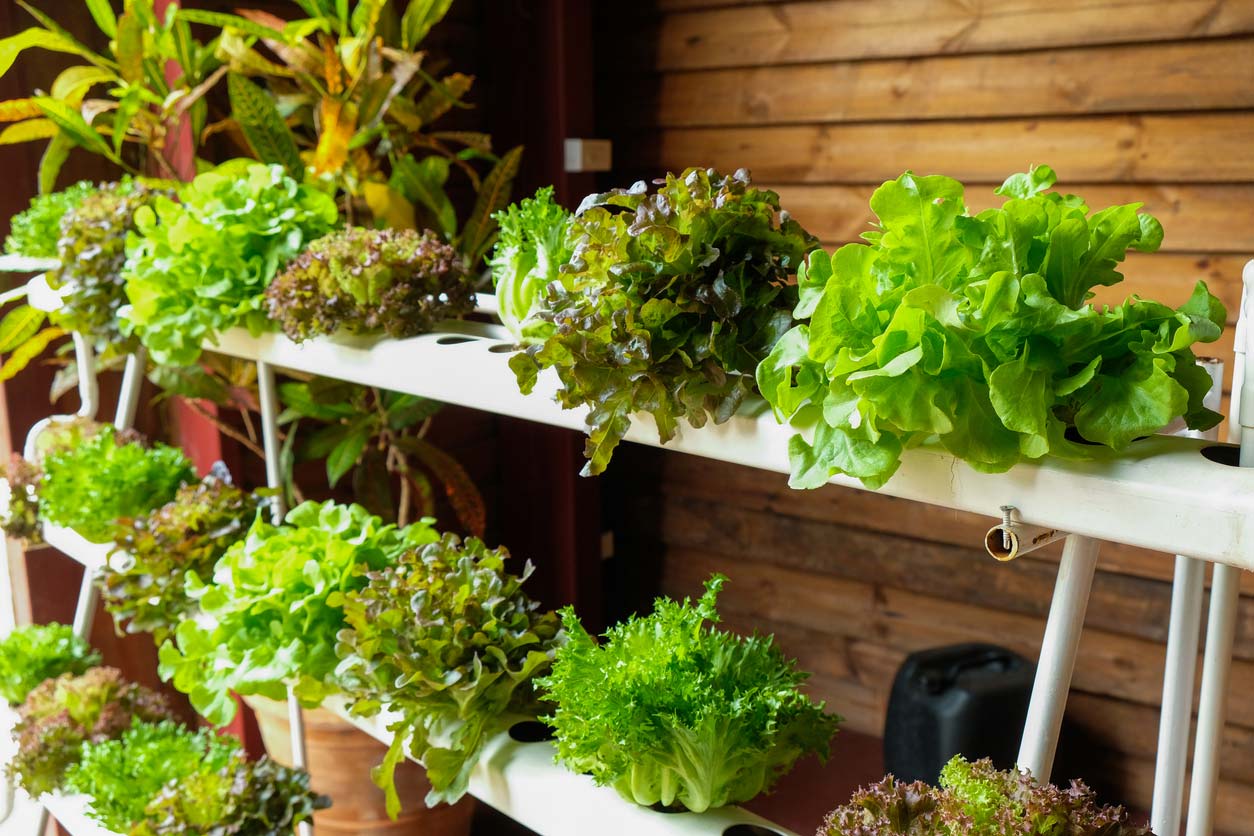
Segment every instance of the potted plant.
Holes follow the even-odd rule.
[[[424,763],[429,788],[426,804],[457,803],[467,791],[470,775],[487,740],[521,719],[534,718],[541,708],[534,681],[548,670],[563,639],[557,615],[543,611],[521,590],[531,564],[518,577],[505,570],[508,551],[488,549],[480,539],[445,534],[438,540],[405,552],[395,564],[370,572],[365,587],[342,594],[346,626],[339,634],[337,675],[357,714],[369,716],[385,707],[399,717],[388,729],[396,736],[375,777],[386,791],[389,809],[394,815],[401,807],[392,776],[407,755]],[[445,834],[467,833],[471,807],[463,802],[460,821],[451,816]]]
[[[492,262],[504,303],[503,321],[512,322],[525,347],[509,361],[523,393],[530,393],[540,372],[553,367],[562,384],[556,399],[565,408],[588,406],[585,476],[603,471],[637,411],[652,414],[662,443],[674,437],[681,418],[696,427],[728,420],[754,388],[754,368],[791,326],[797,291],[789,280],[817,240],[781,210],[776,193],[753,187],[744,169],[730,175],[694,168],[658,181],[653,192],[644,184],[588,196],[572,215],[553,209],[547,192],[499,217],[504,229]]]
[[[73,529],[89,541],[100,543],[111,542],[119,520],[133,518],[172,500],[181,486],[196,479],[193,467],[180,450],[160,443],[149,444],[143,436],[133,431],[117,432],[111,425],[100,425],[74,446],[57,446],[43,458],[43,474],[38,491],[40,517],[48,523]]]
[[[1135,203],[1092,212],[1080,197],[1051,191],[1056,175],[1045,165],[1011,176],[996,192],[1006,198],[1004,205],[970,216],[961,183],[948,177],[905,174],[880,186],[870,200],[880,224],[862,243],[847,244],[831,255],[815,251],[799,277],[800,300],[794,314],[802,322],[781,339],[756,371],[759,387],[781,420],[816,424],[812,436],[795,435],[790,444],[793,488],[815,488],[839,473],[856,476],[871,489],[883,485],[897,469],[902,450],[931,439],[978,471],[995,472],[1048,455],[1084,460],[1125,448],[1136,438],[1158,432],[1178,417],[1197,430],[1213,426],[1222,418],[1202,404],[1212,379],[1198,364],[1191,346],[1219,338],[1226,318],[1223,305],[1199,281],[1190,300],[1177,309],[1134,297],[1114,308],[1091,306],[1092,287],[1121,282],[1117,267],[1129,249],[1153,253],[1162,240],[1162,226]]]
[[[30,692],[17,711],[19,720],[13,732],[18,744],[17,753],[5,771],[33,797],[61,789],[67,770],[79,760],[83,742],[113,739],[130,727],[133,719],[155,722],[170,719],[172,715],[164,697],[123,678],[120,671],[107,667],[95,667],[79,675],[68,673],[45,681]]]
[[[258,515],[267,505],[270,491],[248,492],[232,484],[226,468],[219,463],[211,473],[198,482],[183,485],[169,502],[146,515],[122,521],[113,535],[117,548],[103,569],[101,580],[102,601],[119,627],[129,633],[149,632],[158,644],[163,643],[182,621],[193,619],[198,611],[197,601],[187,595],[184,580],[189,571],[203,578],[210,578],[218,561],[233,544],[244,538]]]
[[[160,649],[160,674],[189,696],[194,707],[215,725],[230,721],[236,710],[231,691],[242,694],[256,711],[269,754],[282,762],[289,758],[286,698],[290,686],[306,708],[315,709],[328,694],[338,693],[336,638],[345,623],[340,603],[344,593],[366,585],[366,572],[392,565],[405,551],[438,538],[426,518],[401,529],[357,507],[328,503],[307,502],[290,511],[281,527],[257,518],[244,538],[228,548],[208,580],[188,572],[186,592],[199,602],[201,617],[182,622]],[[338,808],[318,817],[317,826],[324,831],[362,833],[389,832],[382,793],[362,793],[361,784],[369,781],[369,768],[383,757],[386,748],[327,712],[306,712],[306,730],[314,788],[340,802]],[[401,826],[416,830],[423,823],[412,816]]]
[[[765,791],[801,757],[810,752],[824,759],[840,718],[808,699],[799,689],[805,678],[767,636],[741,637],[709,626],[719,620],[715,605],[724,577],[714,576],[698,602],[657,599],[652,615],[630,619],[610,629],[600,644],[585,631],[571,608],[561,611],[568,641],[558,649],[551,674],[537,683],[556,707],[544,720],[555,730],[558,760],[575,772],[590,774],[598,784],[611,786],[625,799],[639,805],[696,812],[749,800]]]
[[[99,664],[100,656],[82,639],[75,635],[69,626],[56,623],[16,628],[0,642],[0,698],[13,706],[21,704],[34,689],[46,680],[65,674],[78,675]]]
[[[889,776],[877,784],[858,790],[847,804],[829,814],[817,836],[1021,836],[1053,836],[1057,834],[1100,834],[1104,836],[1153,836],[1147,827],[1133,824],[1123,807],[1099,805],[1093,793],[1081,782],[1074,780],[1068,790],[1036,782],[1031,776],[1016,770],[998,771],[988,759],[969,763],[958,755],[942,769],[939,789],[920,782],[902,783]]]
[[[193,730],[170,721],[155,723],[137,721],[115,738],[83,744],[80,760],[67,771],[65,789],[89,796],[88,815],[113,832],[139,836],[185,836],[208,833],[228,833],[237,836],[291,836],[297,824],[310,819],[315,809],[328,807],[328,800],[311,792],[306,772],[282,767],[265,757],[249,763],[236,740],[208,729]]]
[[[134,229],[134,212],[141,206],[149,205],[158,195],[173,196],[171,185],[125,177],[117,182],[94,185],[82,181],[63,191],[34,197],[30,208],[13,218],[13,232],[5,242],[10,254],[52,259],[57,266],[0,297],[4,302],[23,300],[0,319],[0,352],[8,355],[0,370],[0,381],[13,377],[34,358],[74,330],[83,335],[93,347],[102,366],[108,367],[137,346],[136,341],[123,336],[118,329],[118,312],[125,301],[123,274],[128,236]],[[68,364],[53,382],[52,395],[54,399],[77,380],[77,368]],[[27,261],[19,260],[14,268],[27,271]]]
[[[268,313],[289,338],[299,342],[317,335],[366,336],[381,334],[398,339],[425,333],[441,320],[458,318],[474,310],[474,295],[465,263],[452,246],[442,241],[435,232],[351,227],[316,240],[272,282],[266,292]]]

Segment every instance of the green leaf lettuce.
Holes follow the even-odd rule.
[[[1202,282],[1179,309],[1134,297],[1113,308],[1091,306],[1092,288],[1121,282],[1117,268],[1128,250],[1154,252],[1163,238],[1159,223],[1133,203],[1092,212],[1079,197],[1048,191],[1056,178],[1046,166],[1009,178],[999,190],[1004,205],[971,216],[966,210],[961,183],[946,177],[906,174],[877,188],[870,202],[879,226],[834,253],[815,252],[799,275],[798,324],[757,368],[758,387],[782,420],[816,424],[811,436],[791,439],[792,486],[810,489],[843,472],[873,488],[882,486],[896,470],[902,450],[932,439],[977,470],[994,473],[1048,455],[1082,460],[1125,448],[1136,438],[1158,432],[1180,416],[1196,430],[1211,427],[1221,418],[1202,404],[1211,379],[1198,365],[1191,346],[1219,338],[1227,313]]]

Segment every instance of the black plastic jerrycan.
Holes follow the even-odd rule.
[[[1000,770],[1012,767],[1016,759],[1034,676],[1034,665],[1016,653],[990,644],[970,643],[923,650],[909,655],[896,675],[889,702],[884,735],[884,756],[886,771],[905,781],[921,780],[934,784],[943,765],[957,753],[970,760],[989,757]]]

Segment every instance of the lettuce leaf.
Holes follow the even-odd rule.
[[[489,265],[496,291],[501,321],[521,343],[528,340],[525,328],[540,308],[548,285],[555,281],[563,281],[559,269],[569,261],[572,251],[568,242],[571,214],[553,201],[553,186],[540,188],[533,198],[527,198],[494,215],[499,227],[498,237]]]
[[[100,663],[101,657],[87,642],[75,635],[70,626],[57,623],[43,625],[30,625],[16,628],[0,641],[0,698],[12,705],[22,703],[32,690],[48,679],[68,673],[77,675]]]
[[[558,708],[545,721],[556,730],[558,758],[573,771],[591,774],[598,784],[613,786],[624,799],[645,806],[681,807],[694,812],[750,800],[766,790],[802,756],[812,752],[824,759],[840,718],[823,712],[824,705],[812,703],[799,689],[806,678],[767,636],[741,637],[706,625],[719,619],[714,604],[725,577],[716,576],[706,583],[706,592],[696,604],[659,599],[651,616],[630,619],[609,630],[601,645],[586,632],[569,606],[561,613],[569,641],[558,650],[551,675],[538,682]]]
[[[374,780],[387,792],[388,813],[395,815],[400,806],[393,779],[395,768],[407,752],[424,763],[431,786],[426,803],[455,802],[467,791],[469,777],[487,740],[519,719],[535,716],[538,706],[533,679],[547,672],[563,637],[556,613],[542,611],[521,589],[532,568],[528,563],[520,577],[504,570],[508,551],[488,549],[481,540],[446,533],[437,541],[404,553],[397,564],[369,573],[368,585],[341,597],[347,627],[340,632],[337,650],[343,659],[335,674],[346,692],[354,698],[353,712],[369,716],[385,706],[402,717],[390,728],[396,737]]]
[[[790,443],[793,487],[816,488],[836,474],[850,474],[876,489],[896,471],[902,450],[932,440],[979,471],[996,472],[1048,455],[1084,460],[1126,448],[1133,440],[1159,431],[1180,416],[1195,430],[1214,426],[1221,418],[1202,404],[1211,380],[1197,364],[1192,345],[1218,339],[1227,316],[1223,306],[1200,281],[1189,300],[1178,309],[1134,297],[1113,308],[1091,306],[1092,288],[1121,282],[1117,267],[1129,250],[1152,252],[1161,244],[1162,227],[1134,203],[1091,212],[1080,197],[1052,192],[1054,172],[1044,165],[1009,178],[996,192],[1006,198],[1002,206],[970,216],[961,184],[947,177],[906,174],[881,186],[870,200],[879,226],[831,255],[816,251],[799,275],[800,301],[794,314],[804,321],[783,337],[757,369],[758,386],[781,420],[816,424],[811,437],[795,436]]]
[[[339,660],[335,651],[336,634],[343,628],[342,594],[366,585],[366,572],[390,566],[406,550],[437,539],[428,518],[401,529],[369,514],[362,506],[310,501],[293,508],[282,526],[274,526],[258,517],[244,539],[233,544],[218,562],[209,584],[190,570],[186,575],[186,593],[198,601],[203,618],[183,621],[177,627],[174,640],[164,642],[159,653],[161,677],[189,696],[194,709],[219,726],[231,720],[236,710],[229,691],[285,699],[289,682],[306,707],[316,707],[325,696],[338,690],[333,674]]]
[[[197,359],[204,341],[241,322],[256,334],[270,327],[263,311],[265,290],[284,264],[337,224],[338,210],[332,197],[311,186],[299,184],[286,175],[282,167],[232,162],[200,175],[181,189],[178,202],[162,197],[134,213],[136,232],[129,240],[123,273],[129,303],[119,310],[121,333],[139,336],[157,364],[187,366]]]
[[[1023,836],[1059,836],[1063,834],[1091,834],[1103,836],[1152,836],[1148,828],[1131,823],[1129,814],[1121,807],[1101,805],[1088,787],[1076,780],[1066,789],[1040,783],[1019,770],[999,771],[987,759],[971,763],[956,755],[942,770],[939,789],[920,782],[902,783],[889,776],[874,785],[857,790],[848,803],[829,814],[818,836]]]
[[[523,393],[530,393],[541,370],[554,368],[562,386],[556,397],[563,408],[588,407],[585,476],[603,472],[637,411],[651,414],[663,443],[675,437],[681,418],[696,428],[728,420],[753,388],[754,367],[790,327],[798,293],[788,280],[818,241],[780,210],[776,193],[753,188],[744,169],[726,177],[713,170],[693,169],[659,180],[653,192],[644,183],[587,197],[573,216],[565,240],[573,247],[568,261],[560,269],[560,280],[549,283],[530,324],[521,329],[527,348],[509,361]]]

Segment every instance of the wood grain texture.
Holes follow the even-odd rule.
[[[960,0],[826,0],[822,2],[759,4],[675,14],[664,16],[656,36],[656,69],[669,70],[855,60],[883,57],[1001,52],[1053,47],[1146,42],[1222,36],[1254,32],[1254,6],[1243,0],[1078,0],[986,0],[977,3]]]
[[[1139,202],[1162,222],[1165,232],[1161,252],[1254,254],[1254,184],[1195,184],[1185,183],[1147,184],[1141,183],[1072,185],[1063,181],[1056,191],[1078,193],[1094,208],[1125,203]],[[759,181],[755,185],[777,191],[783,207],[812,233],[827,242],[840,243],[856,240],[861,233],[869,229],[874,218],[868,203],[875,185],[823,185],[781,184]],[[973,183],[966,184],[966,200],[972,212],[1000,205],[1004,199],[993,193],[998,183]],[[1238,271],[1233,281],[1241,279]]]
[[[1064,190],[1084,195],[1092,207],[1142,201],[1166,228],[1162,253],[1130,255],[1121,269],[1126,282],[1097,292],[1095,304],[1118,304],[1130,293],[1179,306],[1202,279],[1236,316],[1243,266],[1254,254],[1254,16],[1251,0],[808,0],[657,0],[603,11],[604,32],[616,45],[598,67],[603,132],[615,141],[616,170],[607,186],[694,166],[751,169],[755,182],[780,192],[782,205],[830,249],[858,238],[872,220],[867,202],[874,187],[908,169],[960,178],[974,212],[999,202],[991,190],[1009,174],[1040,162],[1056,168]],[[727,573],[726,624],[770,632],[814,674],[809,689],[847,717],[849,728],[879,734],[893,674],[909,651],[954,642],[987,639],[1036,657],[1059,556],[1057,545],[1003,567],[982,556],[980,541],[992,519],[835,487],[796,493],[781,476],[669,453],[657,458],[660,495],[632,520],[634,545],[660,555],[664,591],[691,595],[710,571]],[[1173,556],[1115,545],[1103,545],[1067,719],[1094,743],[1082,771],[1112,799],[1149,809]],[[1254,711],[1239,704],[1254,680],[1254,580],[1243,577],[1229,723],[1223,736],[1218,831],[1254,835]],[[1232,364],[1231,329],[1218,342],[1196,349]]]
[[[662,535],[672,547],[720,555],[734,567],[751,561],[824,576],[887,586],[902,590],[1042,618],[1047,614],[1056,571],[1056,559],[1026,556],[1009,564],[998,564],[984,553],[982,545],[986,523],[961,545],[930,543],[882,531],[869,531],[850,524],[807,520],[720,503],[671,495],[663,510]],[[1086,626],[1159,642],[1165,641],[1171,588],[1160,580],[1104,571],[1095,576]],[[1238,617],[1238,633],[1233,655],[1254,660],[1254,600],[1242,599]],[[1168,571],[1174,562],[1164,554],[1163,561]],[[782,541],[790,544],[788,549],[777,548]]]
[[[731,171],[745,166],[762,182],[793,183],[880,183],[908,169],[921,173],[943,173],[967,182],[998,181],[1035,163],[1049,163],[1067,184],[1123,182],[1254,182],[1254,114],[1250,112],[1171,115],[1100,116],[1079,118],[942,121],[928,123],[925,129],[910,123],[883,123],[762,127],[666,129],[628,137],[618,147],[624,166],[637,169],[678,171],[693,165]]]
[[[725,557],[683,549],[669,549],[673,559],[666,563],[665,587],[670,594],[692,595],[714,571],[724,571],[731,579],[720,597],[720,605],[767,623],[782,623],[896,648],[906,652],[971,641],[991,641],[1031,659],[1037,658],[1045,618],[998,610],[989,606],[999,590],[993,585],[985,602],[967,603],[916,593],[877,583],[867,583],[748,561],[730,564]],[[1159,642],[1121,635],[1089,627],[1082,636],[1072,683],[1075,689],[1150,706],[1157,705],[1162,683],[1163,659]],[[1254,663],[1238,659],[1232,664],[1228,716],[1230,724],[1254,728],[1254,704],[1242,697],[1254,683]]]
[[[663,461],[662,479],[665,502],[696,500],[722,504],[732,512],[770,514],[799,524],[824,523],[836,530],[847,528],[864,532],[898,536],[923,543],[958,547],[975,552],[995,517],[962,512],[867,491],[830,486],[811,491],[798,491],[787,488],[787,476],[684,455],[668,455]],[[1099,571],[1165,582],[1172,580],[1173,562],[1171,555],[1105,542],[1099,558]],[[1057,564],[1062,548],[1055,544],[1023,558]],[[1242,580],[1244,593],[1254,596],[1254,573],[1245,573]],[[899,550],[910,554],[910,547],[898,543]]]
[[[975,62],[968,55],[795,65],[779,65],[661,74],[653,91],[630,97],[612,113],[625,123],[666,127],[731,126],[872,121],[913,121],[938,119],[1170,111],[1227,110],[1254,107],[1254,39],[1240,39],[1051,50],[983,56]],[[641,84],[638,89],[648,91],[655,85]]]

